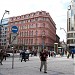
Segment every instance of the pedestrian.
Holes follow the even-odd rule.
[[[44,73],[47,73],[47,61],[48,53],[44,48],[40,53],[40,61],[41,59],[40,71],[41,72],[44,65]]]
[[[26,63],[26,54],[24,50],[22,53],[21,51],[21,57],[22,55],[21,62],[24,60]]]
[[[5,50],[4,54],[4,58],[6,61],[6,56],[7,54]]]
[[[4,64],[2,64],[4,52],[2,51],[4,50],[0,50],[0,62],[2,66]]]
[[[72,51],[72,59],[74,59],[74,53]]]
[[[34,56],[37,56],[37,49],[35,49],[34,52]]]
[[[50,58],[50,50],[48,50],[48,54]]]
[[[67,57],[68,59],[70,55],[68,51],[67,52]]]

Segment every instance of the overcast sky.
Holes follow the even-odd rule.
[[[64,30],[60,30],[60,27],[64,28],[66,31],[67,27],[67,9],[71,1],[72,0],[0,0],[0,19],[1,19],[5,10],[9,10],[10,12],[9,16],[7,13],[4,17],[5,18],[12,17],[13,16],[17,16],[29,13],[39,11],[43,10],[41,11],[45,11],[49,12],[49,13],[54,21],[56,25],[57,30],[56,31],[56,32],[60,38],[60,41],[64,41],[62,40],[66,41],[66,32],[65,34]]]

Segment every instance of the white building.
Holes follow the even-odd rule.
[[[71,2],[68,8],[67,15],[67,45],[70,51],[72,51],[70,50],[75,48],[75,0],[71,0]]]
[[[10,19],[7,18],[2,20],[2,24],[0,25],[2,25],[1,29],[0,40],[0,46],[4,47],[2,48],[6,47],[7,43],[6,34],[7,36],[7,32],[8,20]]]

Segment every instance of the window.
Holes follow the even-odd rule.
[[[22,26],[20,28],[22,31]]]
[[[6,39],[3,40],[6,41]]]
[[[38,21],[38,18],[35,18],[35,21]]]
[[[37,29],[35,33],[36,33],[36,37],[38,33]]]
[[[26,36],[26,32],[24,32],[24,36]]]
[[[29,36],[31,36],[31,31],[29,31]]]
[[[22,21],[22,23],[25,23],[25,21]]]
[[[30,27],[28,28],[33,28],[33,24],[32,24],[28,26]]]
[[[29,45],[30,43],[30,38],[29,40]]]
[[[29,44],[33,44],[33,39],[29,39]]]
[[[45,27],[45,23],[43,23],[43,27]]]
[[[42,34],[43,35],[45,35],[45,31],[43,29]]]
[[[73,41],[74,45],[75,43],[75,38]]]
[[[75,37],[75,32],[74,34],[74,39]]]
[[[24,34],[24,36],[28,36],[28,32],[27,30]]]
[[[69,38],[73,37],[73,33],[69,33],[67,37]]]
[[[69,19],[69,31],[70,29],[70,17]]]
[[[18,24],[18,22],[15,22],[15,24]]]
[[[28,39],[26,39],[26,44],[28,44]]]
[[[33,30],[31,33],[32,37],[33,35]]]
[[[6,35],[6,30],[5,33]]]
[[[23,31],[22,33],[22,38],[23,36]]]
[[[39,17],[41,18],[38,18],[38,21],[42,20],[43,22],[43,18]]]
[[[24,19],[26,16],[27,15],[24,15]]]
[[[29,30],[29,26],[28,24],[28,28]]]
[[[37,29],[38,25],[36,22],[36,27]]]
[[[5,27],[5,30],[7,30],[7,27]]]
[[[39,12],[39,15],[42,15],[42,12]]]
[[[6,43],[3,44],[6,45]]]
[[[28,30],[27,32],[27,37],[28,35]]]
[[[33,44],[33,39],[31,39],[31,44]]]
[[[43,18],[44,22],[46,19],[47,18]]]
[[[21,31],[20,33],[20,38],[21,36]]]
[[[28,22],[32,21],[30,20],[29,18]]]
[[[28,21],[29,20],[26,20],[26,24]]]
[[[27,29],[27,25],[25,25],[25,29]]]
[[[74,29],[74,27],[71,27],[72,32]]]
[[[19,24],[21,24],[21,21],[19,21]]]
[[[73,10],[71,10],[71,16],[75,15],[74,14]]]

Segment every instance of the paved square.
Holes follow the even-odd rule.
[[[22,63],[18,56],[14,58],[14,69],[12,69],[12,58],[11,57],[7,58],[6,62],[4,59],[3,64],[4,65],[0,65],[0,75],[44,75],[43,69],[41,73],[39,69],[40,65],[40,61],[39,56],[34,56],[30,57],[29,62],[28,59],[25,63],[24,60]],[[67,57],[62,57],[56,56],[58,57],[48,57],[47,64],[47,74],[45,75],[75,75],[75,60],[70,57],[68,60]]]

